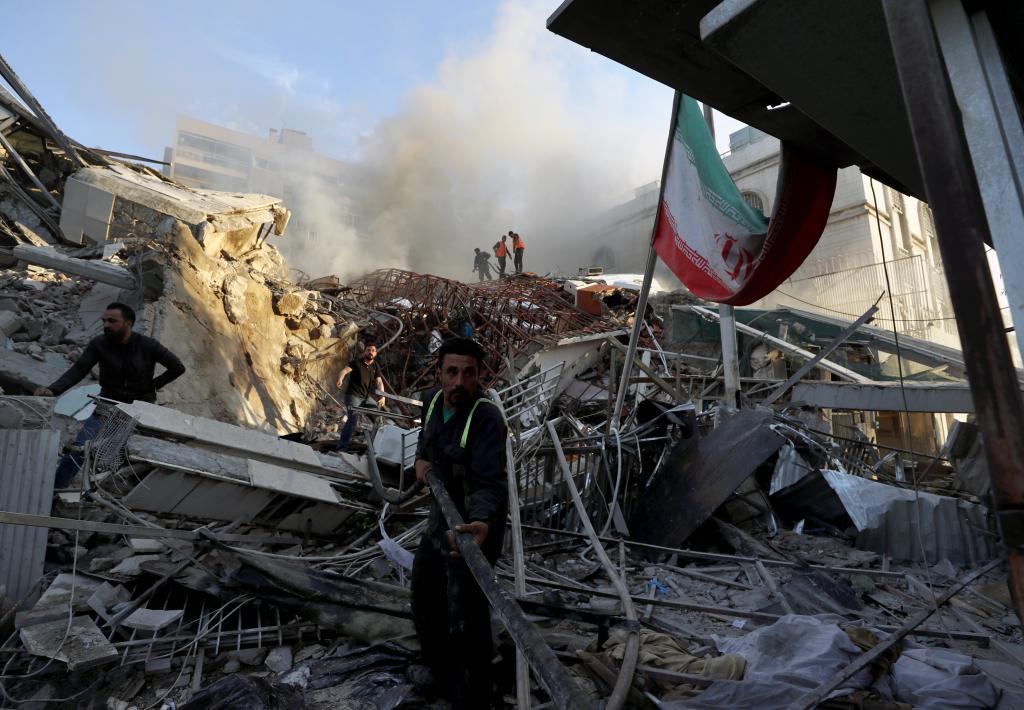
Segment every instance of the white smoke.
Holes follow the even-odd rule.
[[[580,228],[593,214],[629,197],[630,189],[659,176],[671,102],[670,91],[653,83],[638,93],[619,67],[547,31],[543,23],[552,4],[508,2],[501,7],[492,34],[472,53],[451,55],[440,65],[437,80],[414,89],[397,115],[382,120],[359,148],[359,183],[352,192],[363,218],[359,235],[349,229],[336,230],[327,242],[316,242],[292,258],[302,269],[316,265],[347,276],[389,265],[469,280],[474,246],[485,250],[511,228],[522,235],[526,244],[526,268],[540,273],[586,265],[593,252]]]
[[[239,13],[238,26],[224,32],[202,26],[198,4],[186,4],[180,24],[171,21],[154,5],[110,2],[68,7],[76,32],[54,50],[65,53],[63,76],[48,78],[92,116],[87,126],[64,125],[65,130],[84,143],[160,157],[174,136],[174,117],[180,113],[264,137],[269,127],[298,129],[312,136],[315,149],[353,163],[353,177],[340,190],[311,178],[298,160],[288,169],[289,195],[283,195],[299,220],[317,234],[311,242],[296,232],[276,242],[295,266],[315,276],[334,272],[346,279],[372,269],[393,266],[471,280],[472,247],[486,249],[511,228],[526,241],[526,269],[542,273],[587,265],[594,251],[582,227],[594,213],[631,198],[631,189],[659,177],[671,102],[671,91],[546,30],[545,22],[558,0],[509,0],[500,6],[488,34],[457,39],[429,81],[413,88],[395,113],[366,130],[364,97],[337,95],[320,66],[300,66],[279,53],[289,42],[263,47],[244,44],[247,22],[259,22],[261,12]],[[351,225],[347,199],[360,219]]]

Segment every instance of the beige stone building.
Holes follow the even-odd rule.
[[[355,171],[351,164],[315,152],[312,138],[304,132],[286,128],[269,130],[267,136],[256,136],[185,116],[178,116],[174,144],[165,149],[165,161],[171,165],[165,170],[169,177],[195,188],[268,194],[283,199],[294,214],[287,238],[278,243],[281,250],[290,259],[312,243],[329,241],[339,229],[359,230],[351,193]]]
[[[855,319],[887,291],[886,271],[890,280],[898,332],[958,348],[959,343],[929,206],[862,174],[857,167],[840,170],[828,224],[817,246],[797,272],[768,297],[752,306],[768,308],[789,305],[838,318]],[[588,227],[592,264],[618,271],[642,271],[657,206],[658,182],[638,187],[633,198],[605,212]],[[775,199],[780,157],[779,140],[748,126],[730,135],[730,149],[724,156],[725,164],[748,202],[769,214]],[[876,325],[891,330],[893,321],[887,296],[881,303]]]
[[[903,194],[861,173],[855,166],[840,170],[828,223],[817,246],[801,267],[769,297],[754,305],[765,307],[790,305],[834,316],[857,317],[884,293],[876,325],[890,330],[893,324],[888,295],[890,287],[898,332],[955,347],[960,347],[930,209],[925,203]],[[768,212],[774,204],[780,157],[779,140],[748,126],[730,135],[730,149],[723,160],[748,202]]]

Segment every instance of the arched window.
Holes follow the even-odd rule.
[[[750,191],[743,191],[741,195],[744,201],[750,206],[764,213],[764,201],[756,192]]]

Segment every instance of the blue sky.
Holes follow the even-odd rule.
[[[282,125],[311,132],[320,150],[341,157],[354,157],[363,138],[372,133],[379,121],[400,111],[411,91],[437,81],[442,63],[473,56],[493,40],[503,4],[481,0],[358,2],[179,1],[174,3],[52,0],[21,5],[6,17],[3,53],[66,132],[86,144],[160,158],[163,146],[172,141],[174,114],[183,113],[257,134]],[[538,41],[554,58],[549,66],[565,84],[570,107],[580,86],[593,94],[595,82],[615,82],[612,112],[646,126],[649,119],[667,123],[668,89],[546,31],[544,20],[559,0],[511,2],[527,7],[534,16]],[[593,96],[578,98],[586,116],[595,113]],[[643,135],[656,146],[664,138]]]

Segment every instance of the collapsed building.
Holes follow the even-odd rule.
[[[478,580],[516,602],[499,614],[498,681],[507,703],[523,707],[814,707],[821,703],[868,707],[1016,707],[1024,700],[1024,645],[1002,558],[982,435],[969,414],[975,411],[964,353],[873,328],[874,307],[852,322],[791,310],[735,309],[740,399],[729,403],[719,311],[683,291],[655,298],[639,315],[637,288],[600,282],[598,275],[559,280],[527,275],[477,285],[390,268],[351,281],[291,274],[270,241],[287,235],[288,207],[273,197],[210,192],[182,186],[126,157],[84,148],[61,132],[2,60],[3,77],[21,98],[0,92],[0,231],[6,260],[0,276],[0,422],[0,586],[4,703],[101,707],[430,707],[414,676],[417,645],[409,608],[409,573],[430,493],[417,486],[412,468],[425,391],[434,383],[438,345],[453,334],[471,333],[487,352],[482,381],[509,424],[507,555]],[[54,399],[28,396],[63,372],[94,333],[104,306],[115,299],[136,307],[139,329],[174,347],[188,371],[153,403],[97,403],[98,385],[86,383]],[[378,342],[388,408],[371,414],[348,453],[332,452],[343,415],[333,381],[361,342]],[[55,491],[53,472],[71,433],[99,404],[109,410],[71,488]],[[641,334],[633,361],[626,339],[634,326]]]

